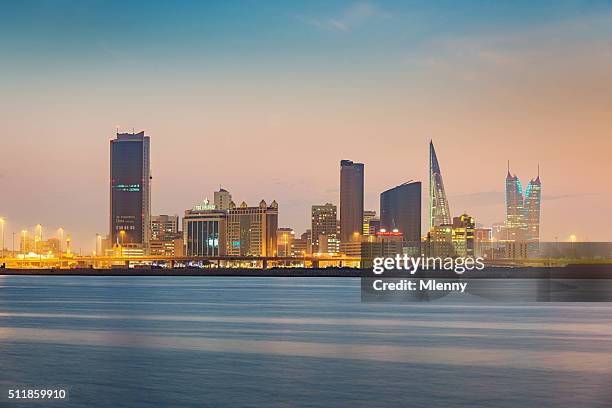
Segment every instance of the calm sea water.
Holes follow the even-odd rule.
[[[358,278],[89,277],[0,277],[0,389],[4,393],[11,388],[67,388],[68,401],[18,404],[0,396],[0,406],[125,407],[529,407],[612,407],[612,304],[534,304],[530,305],[476,304],[361,304]]]

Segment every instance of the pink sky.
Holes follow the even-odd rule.
[[[5,77],[0,102],[1,143],[0,172],[0,215],[7,218],[7,244],[10,248],[10,233],[42,223],[49,232],[62,225],[84,252],[94,249],[95,233],[108,233],[108,143],[117,125],[124,131],[144,129],[152,138],[153,213],[181,214],[221,185],[232,193],[235,200],[256,204],[261,198],[279,201],[281,226],[294,227],[299,234],[308,228],[310,205],[338,201],[339,160],[349,159],[366,163],[366,209],[378,209],[378,194],[409,179],[423,180],[427,197],[428,141],[434,139],[453,216],[466,211],[485,225],[504,220],[504,183],[507,159],[525,187],[540,165],[543,187],[542,240],[567,240],[572,233],[580,240],[610,241],[612,190],[612,43],[608,37],[590,37],[590,29],[612,23],[612,18],[595,16],[579,23],[559,22],[516,32],[444,37],[432,41],[427,52],[409,51],[351,69],[349,64],[332,60],[328,71],[324,66],[304,67],[286,62],[278,66],[246,60],[245,65],[198,71],[186,65],[174,66],[166,60],[142,70],[123,59],[103,69],[85,64],[74,71],[37,70]]]

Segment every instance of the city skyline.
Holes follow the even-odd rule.
[[[367,210],[363,207],[365,164],[344,159],[340,161],[340,187],[345,186],[345,203],[351,230],[358,229],[342,238],[342,223],[340,214],[335,218],[338,228],[335,233],[329,232],[331,239],[346,242],[353,241],[356,235],[369,235],[364,229],[366,213],[376,218],[381,228],[397,230],[398,223],[405,224],[400,232],[409,231],[407,243],[415,242],[416,236],[429,239],[429,234],[415,234],[415,229],[427,224],[426,231],[432,231],[434,226],[451,226],[456,218],[449,210],[439,164],[432,139],[429,143],[429,197],[421,195],[421,181],[410,181],[380,193],[380,206],[375,210]],[[109,232],[106,236],[106,246],[119,245],[123,254],[124,247],[134,247],[138,251],[149,247],[150,236],[155,234],[156,226],[150,221],[139,225],[134,219],[139,218],[167,222],[172,218],[176,218],[174,224],[179,225],[180,216],[150,212],[150,153],[150,137],[143,132],[121,133],[117,129],[116,138],[110,140],[110,194]],[[540,221],[541,183],[538,165],[538,176],[531,179],[524,193],[519,177],[510,173],[510,161],[506,177],[505,222],[488,225],[477,223],[482,229],[502,224],[506,230],[504,239],[539,242]],[[213,192],[214,204],[206,198],[203,202],[185,210],[183,221],[183,231],[174,231],[184,234],[187,253],[194,256],[189,251],[191,236],[185,228],[191,215],[203,214],[205,219],[209,221],[211,208],[213,218],[222,213],[231,218],[232,211],[272,209],[275,215],[269,239],[276,243],[276,230],[296,230],[292,227],[284,227],[278,223],[278,203],[274,200],[269,209],[264,199],[255,207],[249,207],[244,200],[239,206],[232,200],[231,192],[219,186],[219,190]],[[236,231],[234,241],[219,237],[220,225],[214,224],[214,230],[205,229],[204,236],[215,231],[205,242],[214,243],[214,248],[223,248],[227,243],[227,249],[231,252],[231,243],[242,243],[244,233]],[[312,204],[311,228],[304,231],[310,234],[313,249],[317,247],[315,220],[315,209],[333,208],[336,213],[336,205],[329,203],[323,205]],[[418,196],[410,192],[400,200],[398,195],[393,205],[383,196],[417,186]],[[43,242],[43,226],[37,223],[34,233],[34,242]],[[429,200],[427,211],[429,215],[427,220],[423,219],[421,204],[425,199]],[[21,230],[21,245],[28,247],[29,231]],[[103,234],[96,233],[94,254],[98,252]],[[60,227],[56,230],[61,232],[57,245],[62,248],[64,228]],[[6,218],[1,218],[4,239]],[[404,217],[409,213],[412,221],[392,217]],[[567,240],[573,242],[578,239],[573,233]],[[54,240],[59,237],[52,234],[46,238]],[[131,236],[132,230],[136,231],[137,238]],[[419,226],[414,225],[416,220],[420,220]],[[114,153],[121,160],[113,159]],[[73,240],[68,233],[68,241]],[[263,252],[267,253],[264,243]],[[338,202],[342,202],[342,193]],[[390,212],[396,214],[390,218]],[[164,253],[161,247],[159,255]]]
[[[582,240],[609,241],[612,222],[609,216],[612,186],[596,181],[612,173],[609,111],[612,98],[612,8],[604,2],[571,2],[535,5],[518,1],[513,6],[475,2],[458,11],[450,4],[405,4],[383,1],[294,4],[270,3],[246,8],[220,3],[188,7],[155,3],[145,10],[110,2],[76,6],[24,2],[6,5],[0,26],[0,43],[6,55],[0,67],[2,133],[0,169],[1,216],[6,218],[6,244],[10,249],[11,233],[43,224],[46,236],[61,226],[72,235],[74,248],[94,248],[96,233],[105,234],[108,228],[108,142],[118,125],[121,132],[144,129],[152,137],[152,214],[179,214],[223,185],[241,202],[257,203],[263,196],[280,203],[279,225],[303,231],[309,227],[311,204],[340,203],[336,163],[346,158],[366,164],[364,210],[378,210],[379,193],[411,179],[427,182],[427,140],[435,140],[453,216],[466,211],[484,225],[505,221],[504,178],[508,158],[517,175],[535,175],[538,163],[546,186],[542,199],[541,240],[567,240],[571,234]],[[568,214],[578,214],[579,223],[567,224]]]

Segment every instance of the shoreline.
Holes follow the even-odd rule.
[[[387,271],[379,275],[374,274],[371,269],[343,268],[323,268],[319,269],[305,268],[279,268],[261,269],[239,268],[177,268],[173,269],[151,268],[127,268],[105,269],[84,268],[66,269],[0,269],[0,276],[138,276],[145,277],[180,276],[203,277],[209,276],[228,277],[368,277],[391,278],[395,277],[410,278],[431,277],[463,279],[473,279],[549,278],[592,279],[612,279],[612,264],[581,264],[562,267],[488,267],[481,271],[471,271],[460,275],[450,271],[420,271],[413,275],[404,271]]]

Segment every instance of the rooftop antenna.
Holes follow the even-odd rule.
[[[539,179],[540,171],[540,167],[538,162],[537,171],[537,176]]]

